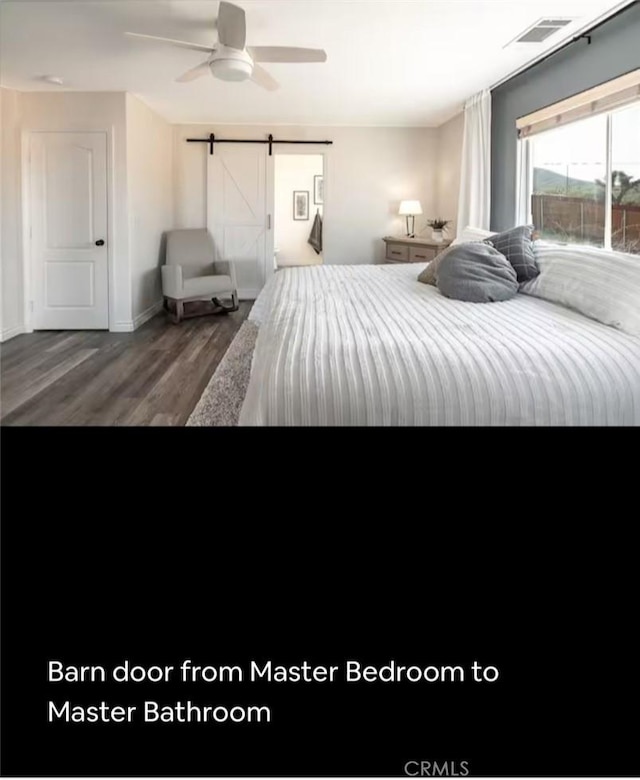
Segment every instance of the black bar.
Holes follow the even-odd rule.
[[[274,139],[271,134],[267,140],[227,139],[217,139],[213,133],[208,138],[198,139],[185,139],[190,143],[206,143],[210,144],[210,154],[214,155],[214,144],[219,143],[244,144],[269,144],[269,155],[272,156],[273,150],[273,144],[315,145],[333,145],[333,141],[283,140]]]
[[[274,140],[273,143],[282,144],[320,145],[333,145],[333,141],[316,141],[294,140]]]
[[[252,140],[230,139],[222,139],[214,138],[214,143],[226,143],[249,144],[266,144],[270,142],[267,140]],[[211,142],[209,138],[204,139],[187,139],[188,142],[200,142],[209,143]]]

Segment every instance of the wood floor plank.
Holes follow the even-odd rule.
[[[31,398],[40,394],[59,379],[96,353],[96,349],[78,349],[72,355],[56,365],[29,378],[20,388],[16,388],[11,392],[2,395],[2,404],[3,412],[9,414]]]
[[[243,301],[239,311],[225,316],[210,316],[186,320],[176,327],[162,312],[133,334],[118,334],[98,331],[48,332],[21,335],[0,347],[0,420],[2,425],[49,425],[54,426],[101,425],[184,425],[235,335],[251,310],[251,303]]]
[[[54,344],[60,337],[60,332],[56,331],[49,331],[45,332],[40,332],[20,335],[6,342],[1,345],[3,362],[9,361],[15,356],[19,361],[28,349],[40,350],[43,349],[45,344]]]
[[[74,424],[70,420],[90,395],[92,390],[96,392],[100,389],[102,371],[109,371],[118,351],[117,347],[110,345],[96,352],[96,353],[47,389],[46,394],[36,396],[22,404],[15,412],[2,419],[2,425],[53,425]]]
[[[170,414],[156,414],[149,425],[156,427],[167,427],[175,425],[174,416]]]
[[[101,344],[94,338],[88,336],[86,339],[60,342],[53,351],[49,349],[32,353],[20,363],[7,368],[2,362],[2,370],[4,386],[8,393],[15,389],[19,391],[36,377],[55,372],[59,365],[69,360],[73,361],[80,350],[88,350],[97,351]]]

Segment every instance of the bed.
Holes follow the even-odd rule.
[[[412,265],[330,266],[286,269],[277,273],[264,288],[249,317],[259,327],[250,380],[240,417],[240,426],[533,426],[640,425],[640,338],[610,327],[563,306],[519,293],[509,301],[482,305],[447,299],[434,287],[416,282],[417,275],[426,266]]]

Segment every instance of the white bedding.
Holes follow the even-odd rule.
[[[250,315],[260,326],[250,382],[240,418],[240,425],[640,425],[640,340],[556,304],[522,295],[503,303],[478,304],[447,300],[436,288],[416,282],[424,264],[366,266],[330,266],[284,269],[271,278]]]

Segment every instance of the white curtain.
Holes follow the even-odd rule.
[[[521,138],[518,142],[517,153],[516,184],[515,225],[521,225],[530,224],[532,220],[531,211],[531,175],[530,140]]]
[[[460,192],[457,225],[457,237],[461,236],[463,230],[468,226],[489,230],[490,226],[491,184],[491,93],[487,89],[468,100],[465,105]]]

